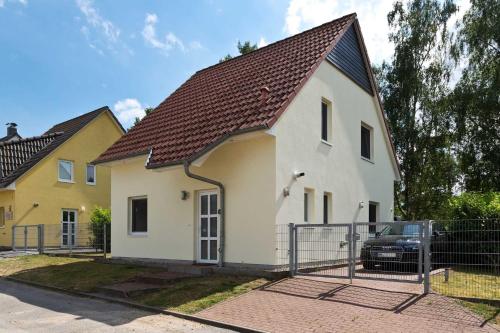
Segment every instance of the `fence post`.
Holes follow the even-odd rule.
[[[107,224],[105,223],[103,223],[103,255],[104,259],[106,259],[107,247]]]
[[[12,226],[12,250],[15,251],[16,251],[15,242],[16,227],[14,226]]]
[[[431,221],[428,220],[424,221],[424,294],[428,294],[430,291],[430,274],[431,258],[430,243],[431,239],[430,234],[430,222]]]
[[[38,250],[39,254],[43,254],[44,252],[44,226],[43,224],[39,224],[38,227],[38,240],[39,246]]]
[[[289,223],[288,225],[289,235],[289,248],[288,252],[289,256],[289,271],[290,277],[293,277],[294,273],[294,227],[293,223]]]
[[[27,242],[28,238],[27,240],[28,231],[27,226],[24,226],[24,252],[27,252]]]
[[[69,254],[70,258],[72,256],[73,240],[74,231],[72,227],[75,224],[71,223],[68,223],[68,238],[69,250]]]

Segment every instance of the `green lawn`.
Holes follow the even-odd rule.
[[[260,278],[237,276],[214,275],[209,277],[205,277],[189,278],[168,286],[168,288],[155,293],[135,297],[134,300],[143,304],[190,314],[200,311],[226,299],[240,295],[265,284],[268,280]]]
[[[15,278],[74,291],[93,292],[99,286],[127,281],[140,273],[161,271],[161,269],[130,265],[98,263],[89,258],[83,259],[79,258],[57,257],[42,255],[33,255],[0,260],[0,276],[10,276]],[[187,278],[173,283],[163,290],[135,297],[130,300],[144,304],[191,314],[202,310],[224,300],[244,293],[265,284],[268,280],[259,278],[239,276],[212,275],[207,277],[201,277]]]
[[[450,270],[448,282],[445,282],[444,273],[431,275],[431,286],[433,291],[445,295],[454,297],[477,298],[478,302],[459,301],[460,303],[487,320],[491,320],[500,326],[500,307],[484,303],[478,300],[494,300],[500,303],[500,276],[478,271],[454,270]]]
[[[500,275],[496,275],[479,271],[449,270],[449,281],[445,283],[444,273],[433,275],[431,275],[431,287],[434,291],[444,295],[458,297],[462,297],[483,299],[500,300]]]

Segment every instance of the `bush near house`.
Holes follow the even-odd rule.
[[[447,210],[447,220],[443,221],[443,225],[447,233],[449,248],[447,251],[450,258],[443,258],[448,262],[460,265],[467,265],[471,268],[482,270],[498,272],[500,268],[500,259],[498,255],[500,252],[500,192],[490,192],[488,193],[464,193],[449,200]]]
[[[90,242],[93,248],[99,249],[103,250],[104,242],[104,228],[106,228],[106,246],[107,252],[110,252],[111,246],[111,213],[110,209],[99,207],[95,207],[91,214],[90,221],[90,227],[92,232],[92,236]]]

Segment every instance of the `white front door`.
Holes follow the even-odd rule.
[[[76,236],[77,210],[70,209],[62,209],[61,230],[61,243],[62,247],[75,247]]]
[[[205,263],[218,263],[219,233],[218,197],[218,195],[216,191],[199,192],[199,200],[198,204],[199,210],[198,237],[198,262]]]

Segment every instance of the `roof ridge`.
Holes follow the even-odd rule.
[[[42,135],[25,138],[20,139],[15,141],[4,142],[0,142],[0,147],[4,146],[20,144],[20,143],[24,143],[37,140],[48,138],[58,136],[64,134],[64,132],[54,132],[45,134]]]
[[[109,110],[109,107],[107,106],[103,106],[99,108],[82,114],[78,116],[72,118],[59,123],[54,124],[54,125],[47,130],[44,134],[49,134],[53,132],[50,132],[51,129],[57,126],[61,126],[62,125],[76,120],[83,117],[87,116],[92,113],[98,113]]]
[[[277,44],[294,38],[298,38],[302,35],[315,30],[322,28],[327,25],[333,24],[335,22],[346,18],[352,16],[357,17],[357,12],[352,12],[336,19],[324,23],[318,26],[316,26],[298,33],[285,38],[281,39],[262,47],[252,51],[245,54],[241,54],[224,61],[214,64],[199,70],[195,72],[192,76],[205,71],[212,68],[231,62],[237,59],[241,59],[242,58],[266,49]]]

